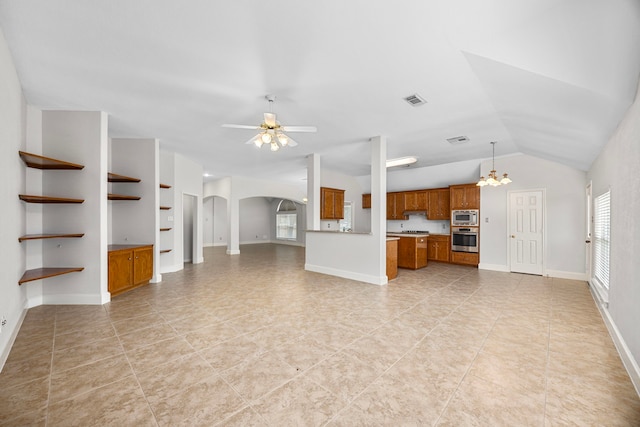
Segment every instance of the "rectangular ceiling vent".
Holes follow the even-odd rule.
[[[447,140],[450,144],[455,145],[461,144],[465,143],[469,141],[469,138],[465,136],[461,136],[457,137],[449,138]]]
[[[414,94],[404,98],[404,100],[413,106],[419,106],[425,104],[426,104],[426,102],[422,97],[417,94]]]

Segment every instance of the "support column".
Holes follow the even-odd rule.
[[[229,255],[236,255],[240,254],[239,245],[239,201],[233,192],[233,186],[227,205],[228,232],[227,241],[227,249],[226,253]]]
[[[321,178],[320,155],[315,153],[307,156],[307,213],[307,230],[320,230],[320,182]]]
[[[371,137],[371,202],[372,206],[371,213],[371,231],[379,248],[378,253],[380,257],[378,265],[379,267],[379,277],[383,278],[386,277],[386,181],[386,137],[381,136]]]

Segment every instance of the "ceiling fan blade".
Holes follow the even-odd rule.
[[[260,134],[256,134],[258,135],[255,135],[250,139],[248,141],[247,140],[245,144],[254,144],[256,139],[256,138],[260,136]]]
[[[314,126],[283,126],[280,128],[284,131],[289,132],[317,132],[317,128]]]
[[[289,137],[288,138],[287,136],[288,140],[287,146],[294,147],[298,145],[298,143],[294,140]]]
[[[226,128],[245,129],[251,129],[253,130],[261,128],[259,127],[261,126],[247,125],[228,124],[224,124],[221,126]]]
[[[264,122],[267,126],[272,127],[274,127],[276,124],[276,114],[274,113],[264,113]]]

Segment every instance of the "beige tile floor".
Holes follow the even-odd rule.
[[[0,378],[0,426],[40,425],[59,426],[289,425],[302,426],[412,425],[475,426],[640,426],[640,402],[584,282],[484,271],[472,268],[434,263],[419,271],[401,270],[397,279],[385,288],[303,271],[304,249],[277,245],[243,245],[240,256],[228,257],[221,248],[205,249],[205,264],[187,265],[184,271],[163,275],[164,280],[120,296],[105,306],[42,306],[29,310]]]

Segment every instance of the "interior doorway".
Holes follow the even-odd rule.
[[[192,263],[194,258],[194,254],[197,253],[195,246],[197,240],[195,235],[196,231],[197,197],[193,195],[183,193],[183,263]]]
[[[544,190],[509,192],[509,238],[510,268],[511,272],[539,275],[543,275],[544,245],[543,225],[544,215]]]

